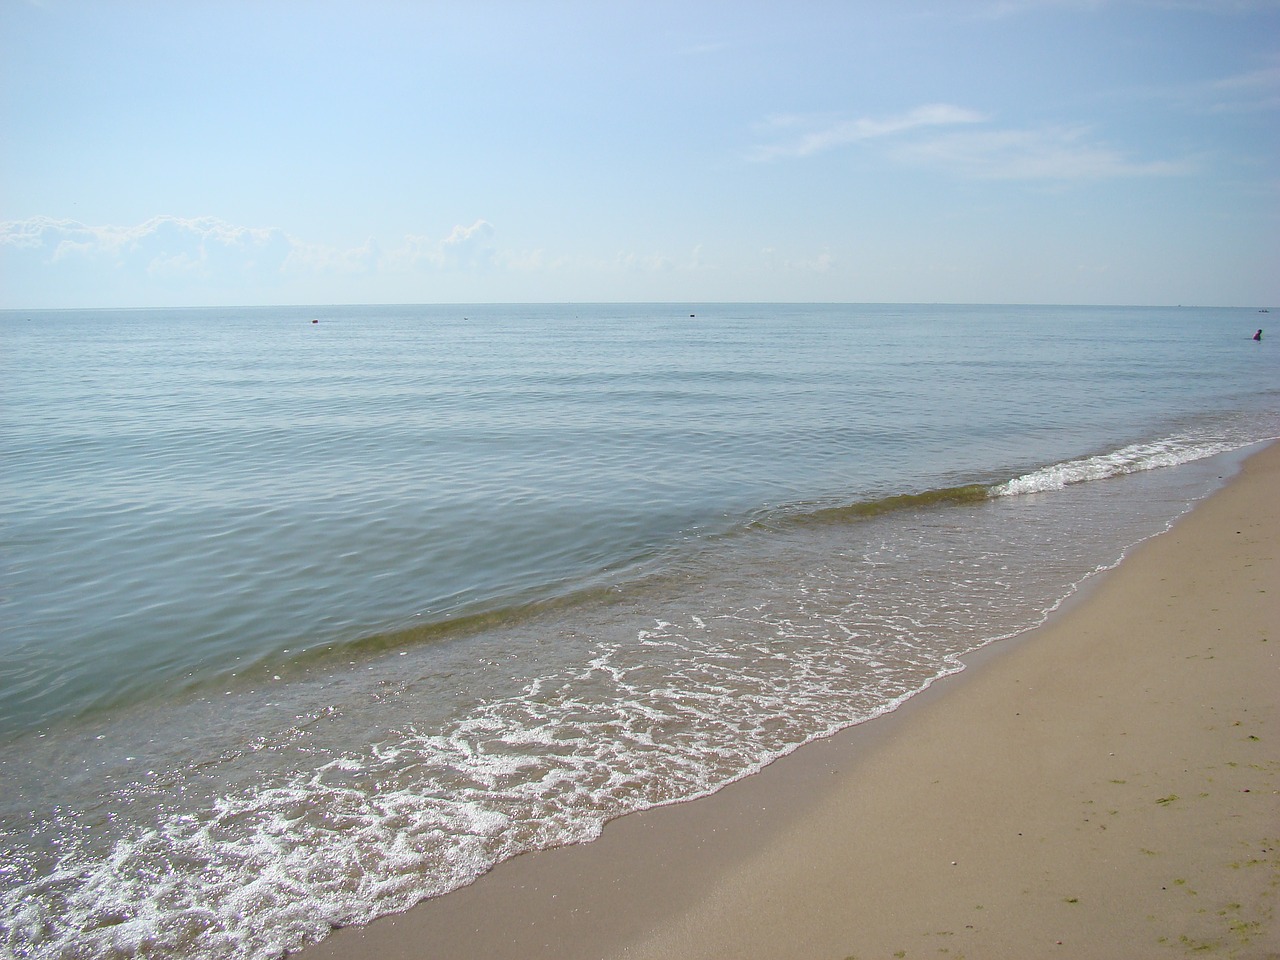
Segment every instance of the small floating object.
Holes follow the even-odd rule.
[[[312,319],[311,323],[314,324],[318,324],[318,319]]]

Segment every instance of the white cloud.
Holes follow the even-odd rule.
[[[1088,141],[1085,128],[1048,127],[1034,130],[981,130],[937,136],[898,147],[893,154],[900,159],[942,168],[959,175],[983,179],[1024,180],[1074,180],[1187,174],[1195,168],[1189,161],[1138,161],[1130,159],[1111,147]]]
[[[1228,15],[1245,15],[1257,12],[1277,11],[1280,7],[1278,0],[1131,0],[1141,5],[1169,9],[1181,9],[1205,13]]]
[[[496,262],[493,225],[483,220],[457,227],[440,240],[407,234],[389,253],[373,237],[352,248],[316,243],[296,238],[279,229],[239,226],[214,217],[183,218],[164,214],[135,225],[95,225],[44,216],[0,223],[0,259],[6,276],[15,280],[7,292],[10,297],[35,301],[56,291],[83,290],[89,298],[118,290],[132,302],[265,302],[289,289],[304,297],[343,278],[371,278],[394,275],[408,281],[420,278],[472,274]]]
[[[1211,101],[1211,110],[1224,113],[1241,113],[1280,109],[1280,63],[1213,81],[1209,86],[1207,93]]]
[[[198,274],[211,275],[216,271],[241,269],[295,273],[371,273],[386,269],[411,269],[426,265],[437,267],[482,265],[493,258],[494,226],[481,219],[469,226],[455,226],[449,235],[439,240],[407,234],[393,251],[385,253],[373,237],[358,246],[346,248],[308,242],[289,235],[280,229],[238,226],[214,217],[183,218],[166,215],[154,217],[138,225],[89,225],[76,221],[42,216],[0,223],[0,248],[34,257],[46,266],[70,264],[77,260],[124,269],[139,268],[156,275]]]
[[[819,126],[813,120],[798,116],[780,116],[771,118],[768,128],[788,133],[797,128],[810,127],[781,141],[757,147],[752,155],[753,159],[762,161],[804,157],[850,143],[888,137],[916,129],[982,122],[986,117],[974,111],[948,104],[927,104],[897,116],[881,119],[862,118],[853,120],[826,121]]]
[[[0,245],[35,255],[49,265],[81,258],[120,265],[135,264],[150,270],[153,263],[164,273],[183,263],[183,272],[205,271],[235,263],[248,267],[277,263],[291,243],[280,230],[236,226],[213,217],[185,219],[171,216],[157,216],[135,226],[94,226],[71,220],[40,217],[0,224]]]
[[[37,250],[43,247],[45,234],[61,230],[84,227],[72,220],[59,220],[48,217],[40,216],[21,221],[11,221],[0,223],[0,247],[8,247],[25,250]]]
[[[1280,5],[1276,0],[986,0],[968,7],[956,5],[959,12],[982,18],[998,19],[1045,11],[1059,10],[1088,12],[1117,7],[1147,7],[1159,10],[1184,10],[1202,13],[1226,15],[1243,15],[1274,10]]]
[[[798,259],[787,257],[780,257],[776,248],[770,247],[761,251],[764,266],[767,270],[790,273],[813,274],[828,274],[836,265],[835,259],[829,251],[825,251],[811,258],[804,258]]]
[[[676,265],[674,260],[669,256],[660,253],[648,254],[640,254],[624,252],[619,252],[615,258],[615,266],[623,271],[658,272],[668,272],[674,269]]]
[[[1135,161],[1108,145],[1091,141],[1087,127],[1047,127],[1036,129],[994,129],[987,126],[988,119],[978,111],[946,104],[930,104],[890,118],[829,121],[819,126],[804,116],[777,116],[770,119],[766,128],[780,133],[779,140],[756,149],[754,160],[800,158],[844,145],[862,141],[885,142],[889,156],[900,161],[938,167],[959,175],[981,179],[1032,180],[1071,180],[1183,174],[1194,168],[1188,161]],[[1240,79],[1240,85],[1269,83],[1270,73]]]
[[[493,239],[496,230],[488,221],[477,220],[469,227],[455,226],[450,235],[441,242],[440,249],[444,262],[457,265],[480,266],[490,263],[494,256]]]
[[[1107,5],[1108,0],[991,0],[968,8],[972,16],[988,19],[998,19],[1023,15],[1043,10],[1054,10],[1061,9],[1090,11]],[[958,8],[963,12],[965,8]]]
[[[1274,92],[1280,88],[1280,65],[1277,65],[1247,72],[1218,80],[1213,83],[1214,88],[1222,90],[1244,90],[1248,91],[1259,90]]]
[[[354,276],[373,273],[377,271],[384,257],[376,240],[369,238],[360,246],[344,248],[305,242],[291,237],[289,253],[279,267],[282,272],[297,274],[314,274]]]
[[[456,225],[444,239],[434,239],[424,235],[406,234],[398,245],[384,257],[381,264],[384,269],[395,271],[416,271],[425,267],[437,269],[450,268],[477,268],[490,266],[496,261],[497,253],[493,242],[496,232],[492,224],[480,218],[469,226]]]
[[[1246,114],[1280,110],[1280,58],[1272,56],[1270,64],[1246,69],[1234,74],[1212,78],[1202,78],[1160,85],[1138,86],[1128,91],[1129,97],[1159,103],[1163,106],[1195,114]]]

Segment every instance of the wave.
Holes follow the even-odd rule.
[[[780,507],[707,538],[710,542],[754,532],[863,521],[895,513],[977,505],[997,498],[1057,491],[1071,485],[1184,464],[1236,450],[1255,441],[1170,436],[1158,440],[1128,445],[1108,452],[1054,463],[1003,481],[976,481],[913,492],[902,492],[840,504],[794,504]],[[574,584],[561,581],[446,616],[397,626],[383,631],[300,651],[289,659],[289,667],[302,669],[348,658],[435,643],[528,621],[533,616],[552,614],[592,603],[608,605],[628,590],[660,576],[662,568],[674,559],[671,552],[660,550],[653,554],[624,560],[595,576]],[[267,655],[257,667],[280,670],[284,665]],[[222,674],[209,681],[214,685],[227,683],[230,678]]]
[[[979,504],[990,499],[1056,491],[1078,483],[1111,479],[1143,471],[1182,465],[1239,449],[1256,441],[1215,437],[1211,438],[1176,435],[1156,440],[1132,444],[1102,453],[1056,462],[1008,479],[994,481],[987,479],[911,492],[896,493],[840,504],[799,504],[781,508],[747,523],[747,529],[802,526],[863,520],[890,513]]]
[[[1192,462],[1242,448],[1256,441],[1233,438],[1174,435],[1151,441],[1132,444],[1102,453],[1052,463],[1006,480],[977,480],[918,491],[900,492],[842,503],[797,503],[783,505],[720,531],[625,559],[575,581],[558,580],[457,609],[446,615],[417,617],[382,629],[309,646],[294,638],[290,650],[270,650],[218,670],[188,677],[170,687],[178,698],[200,697],[211,690],[255,688],[268,681],[292,680],[357,660],[364,661],[387,653],[446,644],[488,631],[513,627],[594,604],[602,609],[633,595],[660,592],[670,568],[686,579],[698,575],[686,562],[701,549],[715,550],[717,544],[756,534],[859,523],[890,515],[958,507],[973,507],[1005,497],[1055,492],[1068,486]],[[129,699],[122,696],[65,719],[72,724],[88,716],[110,715]]]
[[[992,488],[982,482],[938,488],[919,492],[894,494],[835,506],[823,506],[784,510],[777,516],[751,522],[747,527],[790,526],[847,522],[875,517],[887,513],[952,505],[972,504],[989,499]]]
[[[1058,491],[1079,483],[1109,479],[1133,473],[1185,464],[1235,450],[1247,444],[1223,438],[1172,436],[1153,441],[1133,444],[1108,452],[1052,464],[990,487],[990,495],[999,497]]]
[[[605,606],[652,580],[662,578],[662,570],[686,556],[691,543],[686,540],[670,548],[622,559],[580,581],[557,581],[454,611],[448,615],[398,624],[381,631],[300,649],[282,661],[278,654],[265,654],[256,661],[186,684],[189,692],[233,682],[238,674],[241,684],[253,685],[262,671],[304,671],[330,663],[346,662],[351,656],[374,656],[386,652],[439,643],[521,623],[541,615],[552,615],[593,603]],[[1251,440],[1174,435],[1157,440],[1127,445],[1107,452],[1050,464],[1004,481],[986,479],[916,491],[895,493],[838,504],[799,503],[781,506],[706,537],[703,547],[746,534],[814,526],[837,525],[873,519],[889,514],[977,505],[997,498],[1057,491],[1076,484],[1193,462],[1248,446]]]

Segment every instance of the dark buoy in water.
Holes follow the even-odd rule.
[[[318,319],[314,319],[310,322],[313,324],[318,324]]]

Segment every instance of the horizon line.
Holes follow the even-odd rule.
[[[1180,309],[1251,309],[1269,313],[1268,304],[1102,303],[1035,301],[997,301],[933,300],[929,301],[859,300],[503,300],[477,301],[365,301],[318,303],[246,303],[224,304],[59,306],[0,306],[1,313],[90,311],[225,310],[248,309],[349,309],[367,307],[411,307],[570,306],[667,306],[682,305],[690,307],[759,305],[816,306],[923,306],[1105,308]]]

